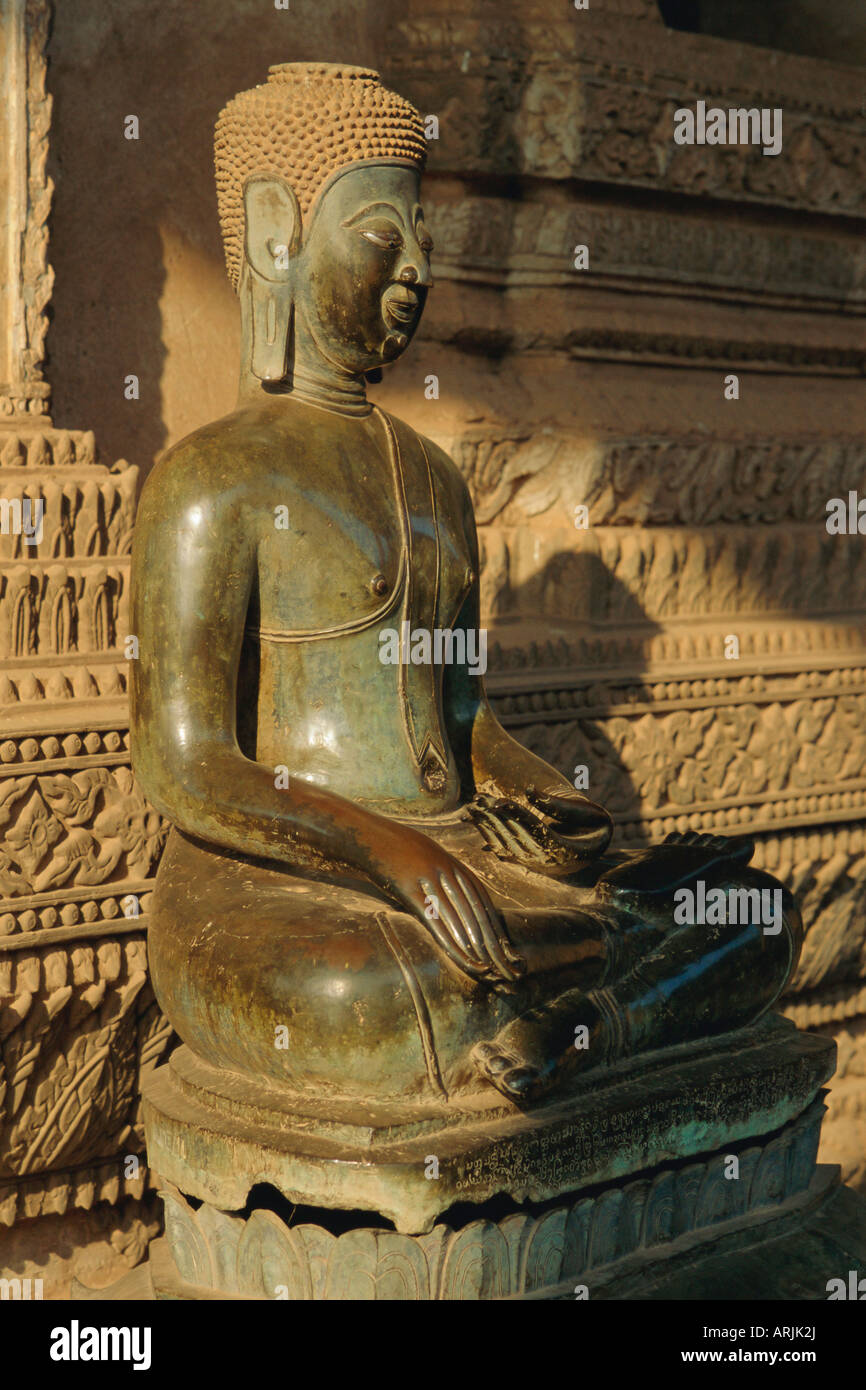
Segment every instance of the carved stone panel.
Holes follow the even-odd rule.
[[[42,365],[51,275],[47,262],[47,221],[52,189],[45,172],[51,103],[45,92],[45,46],[50,8],[40,0],[10,0],[0,16],[0,64],[5,75],[0,164],[2,276],[0,354],[0,1270],[50,1269],[49,1298],[69,1289],[69,1268],[55,1256],[49,1228],[37,1222],[27,1227],[27,1239],[13,1228],[20,1220],[51,1219],[78,1209],[73,1226],[82,1250],[104,1244],[139,1260],[156,1228],[151,1216],[134,1217],[148,1182],[138,1110],[141,1078],[164,1051],[170,1038],[147,981],[145,941],[147,903],[165,831],[136,786],[130,770],[126,689],[128,570],[138,471],[121,461],[111,469],[98,461],[92,432],[54,428]]]

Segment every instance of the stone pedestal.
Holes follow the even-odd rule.
[[[726,1243],[769,1238],[762,1227],[795,1228],[833,1196],[836,1171],[816,1169],[825,1083],[834,1072],[834,1044],[770,1017],[757,1026],[702,1045],[667,1050],[602,1074],[589,1074],[565,1098],[521,1112],[493,1092],[454,1104],[360,1108],[294,1096],[209,1067],[183,1047],[146,1082],[144,1107],[149,1163],[161,1180],[167,1228],[150,1264],[155,1294],[160,1298],[421,1299],[573,1297],[575,1287],[610,1288],[643,1260],[703,1259]]]

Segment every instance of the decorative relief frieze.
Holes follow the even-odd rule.
[[[741,681],[746,692],[763,689],[762,682],[774,674],[785,674],[800,690],[811,689],[818,693],[857,685],[863,680],[864,640],[863,622],[856,612],[833,621],[823,618],[812,625],[780,614],[776,623],[736,613],[694,626],[687,624],[611,624],[597,631],[591,624],[550,622],[570,635],[539,641],[531,638],[528,618],[490,629],[498,635],[490,644],[489,689],[503,698],[514,699],[507,711],[513,715],[545,710],[555,719],[557,709],[571,710],[575,702],[568,690],[590,684],[598,686],[598,704],[608,707],[618,699],[606,687],[626,683],[636,692],[629,700],[649,698],[640,692],[649,687],[654,691],[653,700],[696,699],[708,694],[730,694]],[[741,677],[733,675],[731,661],[723,658],[725,635],[730,632],[732,622],[739,636]]]
[[[483,534],[485,569],[483,591],[487,609],[497,620],[532,615],[552,622],[586,624],[590,614],[594,625],[666,622],[681,617],[735,620],[753,614],[766,632],[776,627],[775,649],[779,654],[802,639],[785,635],[783,614],[808,614],[847,615],[846,627],[863,629],[864,609],[855,607],[859,595],[866,594],[866,546],[859,535],[827,535],[822,515],[812,524],[798,522],[770,527],[735,525],[699,528],[602,526],[576,528],[564,507],[563,524],[539,532],[528,526],[500,527]],[[706,656],[703,626],[695,629],[695,657]],[[768,611],[780,615],[775,626],[766,617]]]
[[[639,331],[577,325],[553,343],[576,359],[604,359],[674,365],[682,363],[695,367],[712,366],[774,372],[782,368],[793,374],[859,377],[866,372],[866,350],[859,344],[853,345],[781,341],[775,332],[765,340],[751,341],[727,331],[696,331],[693,322],[687,330]],[[521,350],[525,345],[518,339],[514,347]]]
[[[110,1237],[112,1245],[127,1256],[126,1261],[131,1268],[144,1256],[148,1242],[159,1232],[160,1222],[144,1211],[141,1200],[152,1185],[152,1178],[142,1153],[137,1175],[128,1178],[125,1173],[126,1161],[116,1157],[66,1169],[51,1170],[10,1182],[0,1179],[0,1228],[13,1226],[15,1222],[59,1215],[77,1209],[91,1212],[99,1203],[124,1207],[122,1229]]]
[[[826,377],[861,377],[866,371],[866,357],[859,325],[853,316],[849,319],[824,311],[792,315],[788,309],[769,308],[760,322],[744,321],[732,305],[707,302],[699,313],[690,295],[680,294],[672,305],[670,295],[656,295],[637,307],[627,286],[586,287],[572,283],[575,294],[570,303],[562,301],[562,289],[519,284],[494,300],[484,287],[444,285],[435,319],[428,324],[425,336],[428,345],[496,359],[556,359],[560,369],[575,361],[590,360],[671,366],[712,367],[721,371],[778,372]],[[641,326],[637,328],[628,323],[639,314]]]
[[[504,648],[497,642],[491,647],[497,663],[487,682],[501,718],[510,723],[531,723],[539,715],[547,722],[578,717],[606,717],[719,705],[750,703],[759,704],[863,693],[866,688],[866,666],[849,660],[841,642],[834,644],[834,653],[805,667],[800,661],[787,662],[780,653],[774,668],[765,663],[753,671],[743,658],[735,669],[730,661],[717,663],[712,673],[696,675],[694,670],[678,670],[674,664],[652,670],[631,667],[627,661],[583,664],[575,660],[576,648],[563,640],[558,643],[537,643],[535,651],[526,646]],[[632,652],[626,645],[613,643],[605,655],[609,657]],[[863,659],[862,646],[856,651],[860,663]]]
[[[0,934],[4,932],[3,900],[23,895],[47,893],[67,885],[79,887],[105,884],[113,880],[146,880],[155,869],[167,833],[163,821],[145,800],[128,767],[90,767],[70,774],[59,772],[39,777],[34,773],[0,779],[0,813],[6,822],[0,853]],[[61,908],[55,915],[60,922],[66,909]],[[77,920],[73,915],[67,925]]]
[[[26,736],[4,739],[0,744],[0,777],[19,775],[22,766],[38,765],[37,771],[57,771],[104,764],[128,761],[129,733],[127,727],[108,731],[93,729],[36,737]],[[100,693],[95,687],[79,692],[69,690],[68,695],[80,694],[83,699]],[[117,693],[126,687],[119,687]]]
[[[27,683],[28,672],[10,673],[0,684],[0,704],[22,699],[62,699],[91,683],[90,674],[68,669],[74,658],[116,650],[127,623],[128,572],[138,472],[121,462],[114,473],[97,463],[91,433],[42,430],[27,437],[20,429],[0,441],[0,505],[29,501],[40,509],[40,530],[32,540],[5,517],[0,538],[0,657],[9,662],[36,657],[46,660],[63,657],[63,671],[50,672],[47,683],[58,687],[48,695],[38,687],[22,695],[21,686]],[[120,693],[115,680],[112,694]]]
[[[89,470],[95,467],[107,475],[109,470],[97,462],[97,448],[93,430],[54,430],[49,421],[13,422],[0,433],[0,479],[6,480],[6,469],[28,469],[27,477],[38,474],[44,469],[61,471],[70,468],[82,467]],[[118,467],[130,467],[119,463]]]
[[[147,980],[145,939],[140,935],[31,951],[0,952],[0,1178],[24,1178],[41,1172],[114,1159],[116,1179],[118,1154],[137,1155],[143,1150],[137,1103],[141,1076],[161,1059],[171,1032],[156,1008]],[[132,1177],[140,1163],[128,1164]]]
[[[606,806],[620,823],[645,822],[651,828],[673,817],[673,829],[739,827],[748,813],[761,819],[808,816],[848,818],[866,805],[866,782],[862,752],[866,729],[866,694],[720,705],[711,702],[692,708],[609,714],[603,719],[580,717],[521,724],[520,738],[561,770],[587,765],[593,797]],[[696,813],[702,817],[700,826],[690,821]]]
[[[811,998],[807,995],[786,999],[780,1011],[799,1028],[807,1029],[826,1028],[846,1019],[866,1018],[866,985],[861,985],[859,981],[832,987]]]
[[[152,879],[142,880],[131,879],[110,885],[116,890],[112,893],[99,888],[67,890],[60,894],[37,894],[0,901],[0,943],[5,950],[30,948],[67,940],[94,940],[103,936],[147,931],[148,911],[154,884]]]
[[[77,654],[69,653],[63,662],[46,667],[7,663],[5,671],[0,670],[0,706],[3,710],[4,726],[11,728],[13,723],[37,721],[45,727],[55,728],[63,746],[75,747],[75,739],[80,740],[76,750],[80,752],[86,740],[93,742],[92,736],[101,738],[96,731],[65,733],[72,715],[61,703],[73,699],[83,702],[97,700],[104,701],[104,708],[93,716],[97,722],[126,720],[127,665],[107,660],[97,665],[93,653],[87,653],[87,665],[82,664]],[[0,752],[0,762],[13,761],[17,754]],[[46,705],[54,708],[34,711],[26,708],[32,705]],[[0,749],[8,749],[9,741],[3,741]]]
[[[471,491],[479,525],[485,528],[496,519],[502,527],[559,510],[564,517],[573,518],[576,506],[586,506],[589,526],[683,525],[695,528],[723,523],[766,524],[793,521],[824,527],[827,498],[861,486],[866,473],[866,443],[859,437],[718,439],[644,436],[628,439],[591,440],[561,431],[493,431],[474,429],[453,440],[453,455]]]
[[[862,178],[866,172],[866,129],[862,109],[845,120],[804,110],[792,93],[778,94],[779,83],[762,81],[756,70],[751,83],[732,83],[726,89],[718,80],[702,87],[693,75],[678,78],[676,96],[670,95],[670,84],[658,83],[650,93],[635,86],[629,90],[604,69],[588,74],[580,86],[584,103],[581,111],[584,134],[579,167],[580,177],[641,184],[687,195],[793,206],[799,210],[862,216],[866,205]],[[723,108],[782,106],[785,111],[784,151],[781,157],[765,158],[761,146],[723,147],[710,151],[698,145],[676,145],[673,140],[674,112],[701,99]],[[561,152],[550,154],[551,176],[567,177],[568,163]]]
[[[0,630],[11,659],[89,654],[117,649],[122,631],[127,625],[128,566],[100,566],[71,561],[44,566],[32,563],[5,567],[0,574]]]
[[[35,542],[5,529],[0,538],[0,563],[12,560],[80,559],[99,556],[116,559],[130,555],[139,470],[121,460],[111,470],[98,462],[92,433],[41,429],[27,436],[19,429],[10,434],[0,431],[0,498],[42,501],[42,535]]]

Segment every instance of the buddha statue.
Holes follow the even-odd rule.
[[[431,289],[431,243],[419,195],[425,148],[422,117],[366,68],[292,63],[272,67],[266,83],[231,100],[216,124],[216,180],[228,272],[241,304],[242,356],[237,409],[179,442],[160,459],[144,489],[135,530],[132,609],[140,656],[132,665],[133,766],[148,797],[172,825],[154,896],[148,945],[156,996],[189,1051],[212,1066],[296,1095],[364,1102],[465,1104],[488,1094],[526,1108],[566,1090],[590,1070],[746,1027],[771,1008],[791,976],[801,945],[801,922],[790,894],[750,864],[750,841],[683,833],[645,851],[612,851],[610,816],[502,729],[486,697],[480,651],[479,559],[472,505],[460,471],[436,444],[367,400],[367,381],[408,349]],[[715,907],[696,921],[678,910],[684,891]],[[398,660],[384,660],[383,633],[397,634]],[[417,634],[445,634],[445,642],[417,642]]]

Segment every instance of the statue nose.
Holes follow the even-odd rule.
[[[419,272],[418,267],[412,263],[403,267],[399,274],[398,278],[400,283],[411,285],[418,284],[426,288],[431,287],[433,282],[429,267],[425,267],[423,274]]]

